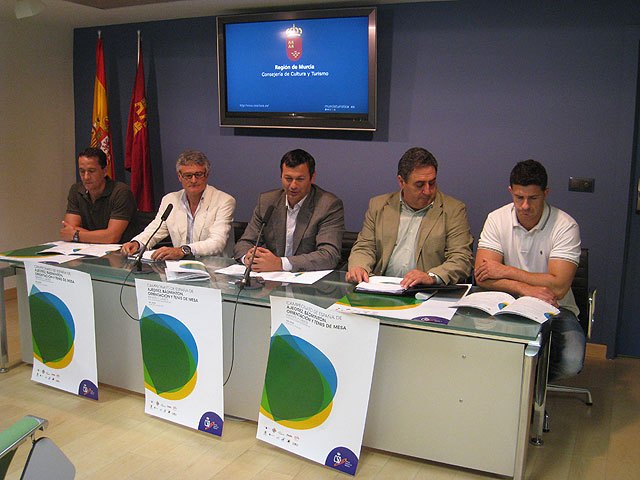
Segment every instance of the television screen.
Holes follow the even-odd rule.
[[[220,126],[303,128],[376,130],[376,10],[372,8],[353,8],[352,9],[303,11],[218,17],[218,53],[220,116]]]

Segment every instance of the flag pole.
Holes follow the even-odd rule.
[[[137,31],[138,42],[137,46],[138,58],[134,86],[130,105],[126,140],[125,159],[125,169],[131,173],[130,180],[130,187],[136,199],[139,211],[146,212],[153,212],[153,190],[149,152],[146,97],[144,81],[143,53],[141,49],[141,31]]]
[[[107,158],[108,173],[111,179],[115,179],[115,175],[110,131],[109,126],[107,91],[106,78],[104,60],[104,52],[101,34],[101,30],[97,30],[96,57],[96,72],[94,82],[94,86],[93,105],[91,127],[91,140],[90,145],[103,151]]]

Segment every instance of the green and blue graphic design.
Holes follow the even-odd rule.
[[[337,373],[332,363],[318,348],[301,338],[291,334],[282,323],[271,338],[269,354],[260,411],[265,416],[283,426],[300,430],[315,428],[322,424],[330,415],[337,388]]]
[[[189,269],[193,270],[202,271],[203,267],[201,263],[196,261],[180,261],[179,263],[179,267],[183,269]]]
[[[23,260],[31,258],[40,258],[48,256],[54,256],[59,254],[54,253],[50,253],[40,254],[44,250],[50,248],[54,246],[53,244],[43,244],[45,245],[40,245],[28,247],[2,252],[0,252],[0,256],[7,257],[15,257],[16,259]]]
[[[382,311],[389,310],[406,310],[416,308],[422,305],[422,300],[418,300],[414,297],[393,296],[369,294],[353,292],[346,295],[336,302],[339,305],[363,308]]]
[[[143,358],[145,387],[163,398],[170,400],[180,400],[186,398],[194,389],[197,381],[198,351],[195,340],[188,328],[176,318],[166,314],[155,313],[145,306],[140,322],[141,341]]]
[[[29,304],[31,315],[32,337],[34,357],[48,367],[56,369],[66,368],[72,361],[74,352],[75,326],[71,313],[63,301],[56,296],[48,292],[42,292],[34,284],[29,295]]]

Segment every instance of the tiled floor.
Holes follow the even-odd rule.
[[[77,467],[77,479],[241,479],[307,480],[349,477],[280,450],[255,439],[256,423],[227,419],[222,440],[145,415],[142,396],[102,386],[99,402],[90,401],[34,383],[30,379],[30,367],[20,363],[8,373],[0,375],[0,430],[26,414],[42,416],[51,422],[46,434],[59,445]],[[612,360],[589,356],[583,372],[569,383],[591,388],[595,404],[588,408],[578,397],[552,394],[548,402],[552,430],[544,436],[545,446],[528,448],[526,479],[574,480],[640,480],[640,359],[619,358]],[[475,479],[499,477],[371,450],[364,448],[356,478],[382,480]],[[17,311],[14,299],[7,303],[11,359],[18,359]],[[23,445],[18,451],[8,478],[17,480],[29,448]]]

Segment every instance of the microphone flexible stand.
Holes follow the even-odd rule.
[[[135,269],[135,274],[147,274],[152,272],[153,270],[150,266],[142,264],[142,258],[144,254],[148,247],[149,242],[154,236],[162,225],[164,223],[165,219],[162,218],[158,226],[149,238],[142,247],[139,252],[136,258],[132,271]]]
[[[255,289],[261,289],[264,285],[264,281],[261,277],[257,277],[252,280],[250,274],[252,270],[252,266],[257,248],[262,236],[263,230],[267,222],[262,222],[257,238],[256,242],[253,248],[250,253],[251,255],[251,262],[246,268],[243,278],[240,280],[236,281],[236,285],[240,287],[240,291],[244,289],[250,290]]]

